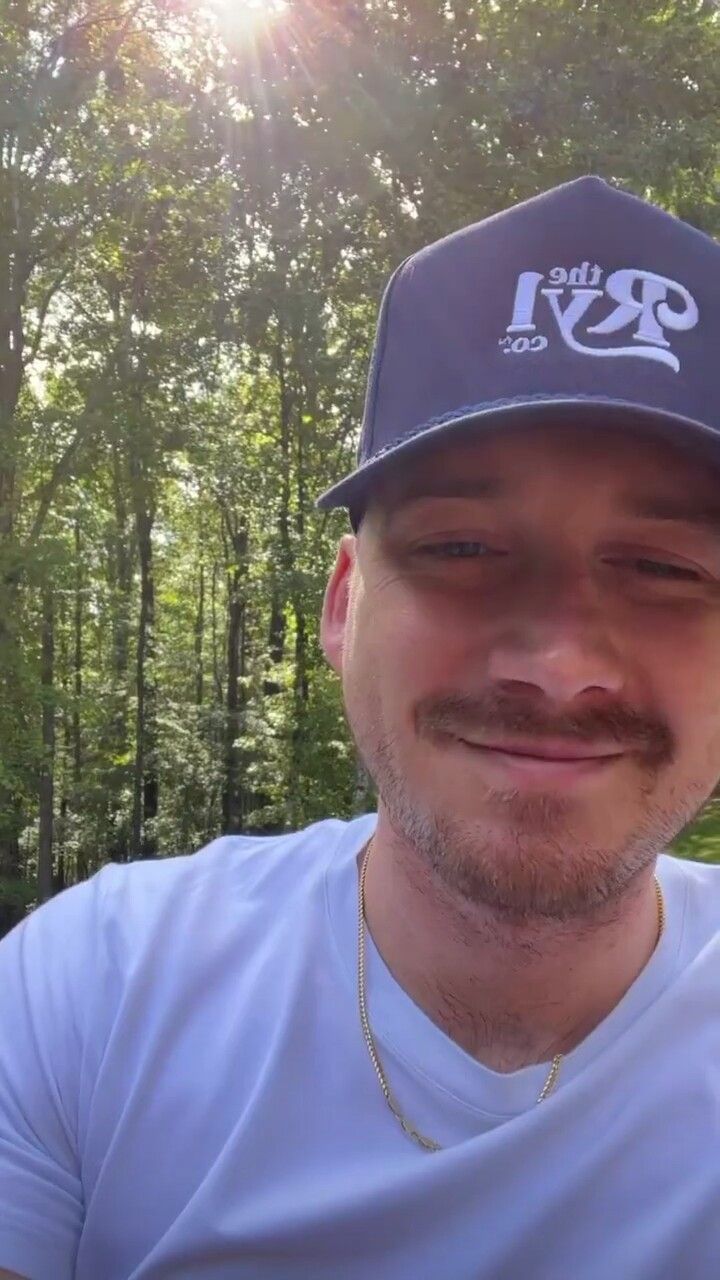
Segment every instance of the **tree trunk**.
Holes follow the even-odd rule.
[[[3,459],[0,454],[0,539],[6,541],[12,537],[14,523],[15,503],[15,472],[8,455]],[[5,436],[9,446],[9,435],[12,427],[11,423],[0,424],[0,433]],[[6,447],[8,454],[10,450]]]
[[[198,600],[194,629],[195,686],[195,703],[198,708],[202,706],[204,697],[204,675],[203,668],[205,593],[205,567],[204,562],[201,558],[199,569]]]
[[[127,494],[127,479],[119,452],[116,446],[113,450],[112,480],[113,484],[114,524],[107,540],[107,571],[112,603],[111,611],[112,641],[112,681],[111,710],[108,719],[107,754],[112,761],[124,761],[128,755],[128,725],[130,622],[133,575],[133,550]],[[110,768],[107,785],[108,854],[115,861],[126,862],[129,855],[128,828],[124,797],[128,782],[128,765],[114,763]]]
[[[48,901],[53,895],[53,825],[54,791],[55,725],[54,687],[54,612],[52,589],[45,585],[42,596],[41,673],[42,699],[42,735],[43,757],[39,781],[38,902]]]
[[[218,587],[218,580],[220,568],[216,560],[213,565],[211,584],[211,633],[213,684],[215,705],[219,708],[223,705],[224,698],[220,656],[220,644],[218,634],[218,607],[217,603]]]
[[[9,331],[3,323],[0,327],[0,662],[11,686],[23,663],[23,646],[21,634],[13,624],[19,613],[18,599],[19,585],[19,551],[15,538],[15,518],[17,506],[17,479],[13,443],[13,420],[20,387],[17,356]],[[0,787],[0,874],[16,880],[21,874],[21,863],[19,838],[24,822],[24,805],[20,786],[15,787],[11,771],[9,783]],[[11,692],[8,702],[9,713],[12,719],[17,709]],[[5,724],[5,736],[12,738],[15,724]],[[0,312],[6,309],[0,303]]]
[[[72,792],[75,807],[79,809],[81,800],[82,758],[81,704],[83,688],[82,666],[83,662],[83,617],[82,596],[83,588],[82,543],[79,517],[76,517],[74,530],[75,552],[75,570],[73,624],[73,674],[72,711],[70,731],[72,759]],[[88,873],[86,850],[78,847],[76,868],[77,880],[84,880]],[[67,808],[67,797],[63,794],[63,809]]]
[[[247,545],[247,531],[243,521],[238,522],[234,516],[226,516],[226,525],[230,540],[227,551],[232,550],[232,560],[228,569],[227,685],[226,694],[224,781],[222,801],[223,829],[226,833],[242,831],[244,816],[244,799],[240,776],[241,760],[237,742],[242,726],[242,712],[245,700],[238,681],[244,673],[244,647],[241,643],[244,626],[245,601],[243,591]]]
[[[59,670],[59,678],[55,675],[60,688],[61,708],[59,721],[60,751],[56,754],[55,777],[55,793],[57,812],[54,831],[55,861],[53,880],[53,890],[55,894],[62,892],[68,883],[66,849],[70,803],[69,790],[70,784],[69,769],[72,753],[71,730],[71,701],[69,693],[72,672],[68,649],[68,637],[66,601],[62,593],[59,598],[56,619],[57,644],[59,648],[59,663],[56,659],[56,666]]]
[[[291,818],[293,827],[301,825],[305,816],[302,800],[303,778],[308,766],[306,755],[308,728],[309,669],[308,660],[308,634],[304,599],[297,574],[293,565],[292,579],[292,600],[296,623],[295,638],[293,690],[294,698],[294,721],[292,733],[291,783]],[[297,554],[302,555],[305,536],[305,508],[306,500],[304,427],[302,413],[299,407],[296,413],[296,454],[295,471],[297,488],[296,539]]]
[[[22,306],[28,271],[24,263],[25,253],[16,242],[12,256],[14,265],[8,271],[1,269],[10,265],[0,260],[0,281],[2,285],[2,308],[0,312],[0,541],[13,538],[18,497],[16,489],[17,467],[14,442],[14,421],[23,380],[24,368],[23,362],[24,340]]]
[[[279,552],[278,560],[279,574],[275,575],[272,592],[272,603],[269,636],[270,655],[274,662],[282,662],[284,655],[286,632],[285,605],[293,567],[290,525],[291,472],[291,430],[292,398],[287,378],[284,345],[284,333],[280,323],[275,355],[275,363],[278,382],[280,406],[280,452],[281,456],[280,503],[278,518]]]
[[[355,774],[355,783],[353,791],[352,816],[359,816],[370,811],[371,806],[374,802],[374,795],[373,784],[361,760],[357,756]]]
[[[157,856],[154,822],[158,811],[158,780],[157,763],[156,692],[154,665],[154,638],[155,604],[152,549],[152,530],[154,513],[138,509],[136,519],[141,592],[137,644],[136,681],[137,703],[131,856],[145,858]]]
[[[271,661],[276,664],[282,662],[284,657],[286,628],[286,621],[282,598],[277,581],[273,585],[269,628],[268,635],[268,648]]]

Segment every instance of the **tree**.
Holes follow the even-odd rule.
[[[0,833],[0,894],[23,906],[30,900],[92,872],[104,859],[153,856],[196,847],[220,830],[275,831],[373,802],[346,732],[337,684],[320,655],[317,622],[327,572],[344,516],[318,516],[313,498],[352,465],[379,297],[390,270],[420,245],[556,183],[592,170],[653,199],[712,233],[718,230],[716,188],[720,64],[715,4],[581,0],[295,0],[240,23],[240,8],[217,10],[169,0],[0,0]]]

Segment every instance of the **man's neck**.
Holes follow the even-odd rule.
[[[365,900],[367,925],[374,943],[391,973],[411,998],[451,1038],[486,1066],[505,1073],[570,1052],[612,1011],[648,961],[658,940],[658,918],[652,866],[638,877],[620,900],[582,922],[509,922],[485,906],[457,901],[417,853],[402,845],[381,818],[367,871]]]

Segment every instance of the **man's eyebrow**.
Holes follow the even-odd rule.
[[[720,503],[704,503],[684,498],[654,496],[643,498],[634,497],[625,501],[624,508],[628,514],[644,519],[682,523],[711,529],[720,535]]]
[[[399,506],[427,498],[459,498],[482,499],[497,497],[506,491],[506,484],[495,478],[473,479],[452,479],[440,476],[416,482],[411,488],[399,493],[395,499],[395,504]]]

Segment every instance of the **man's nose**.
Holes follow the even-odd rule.
[[[619,651],[610,633],[606,609],[588,584],[546,582],[523,593],[522,601],[505,620],[498,631],[490,653],[488,674],[493,683],[532,686],[554,701],[567,702],[584,693],[594,692],[617,695],[621,692],[625,679]]]

